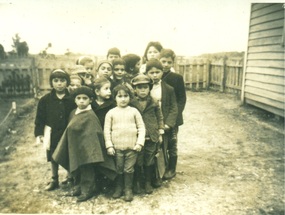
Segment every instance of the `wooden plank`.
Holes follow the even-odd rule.
[[[274,68],[278,68],[283,69],[284,67],[284,60],[248,60],[247,62],[247,66],[262,67]]]
[[[265,22],[272,21],[280,19],[284,19],[284,10],[285,9],[281,8],[279,10],[274,12],[274,13],[267,14],[262,16],[251,19],[250,23],[251,27],[253,25],[260,24]]]
[[[245,98],[247,98],[264,104],[277,108],[285,110],[284,109],[284,102],[280,102],[275,100],[271,100],[273,99],[258,96],[251,93],[245,92]]]
[[[257,39],[262,38],[270,37],[279,36],[281,37],[283,32],[283,29],[281,28],[275,28],[277,29],[272,29],[265,31],[261,31],[250,33],[249,34],[249,40]]]
[[[250,80],[246,80],[245,85],[246,86],[251,86],[257,88],[263,89],[269,91],[279,93],[283,93],[284,95],[285,90],[285,86],[272,84],[270,83],[264,83],[257,81]]]
[[[245,88],[245,92],[253,94],[258,96],[267,98],[280,102],[284,102],[284,93],[278,93],[270,91],[255,87],[246,85]]]
[[[272,37],[262,38],[250,40],[248,41],[248,45],[249,47],[253,46],[257,46],[274,45],[282,44],[282,37],[280,36],[276,36]]]
[[[271,53],[274,52],[279,52],[284,53],[284,47],[283,47],[279,44],[275,44],[277,45],[263,46],[256,46],[248,47],[248,54],[250,53],[265,52]]]
[[[271,113],[275,114],[279,116],[284,117],[284,111],[283,109],[279,109],[271,106],[266,105],[262,103],[249,99],[246,98],[245,101],[245,103],[252,105],[267,111]]]
[[[247,67],[246,72],[249,73],[265,74],[269,75],[280,76],[284,76],[285,74],[285,70],[283,69],[270,68],[260,67]]]
[[[269,22],[264,23],[252,26],[250,26],[249,33],[254,32],[262,31],[272,29],[279,28],[284,26],[284,19],[280,19],[280,20],[269,21]]]
[[[250,10],[254,11],[259,10],[262,8],[267,7],[272,5],[272,3],[252,3],[252,9]]]
[[[264,83],[269,83],[283,86],[285,85],[285,81],[284,76],[282,77],[265,75],[249,73],[246,73],[246,80],[251,80]]]
[[[191,64],[189,68],[189,79],[191,80],[190,85],[191,90],[193,86],[192,85],[192,81],[193,69],[193,65]]]
[[[247,57],[248,60],[284,60],[284,53],[249,53]]]
[[[282,10],[283,4],[281,3],[282,4],[278,3],[274,3],[276,4],[271,4],[267,6],[269,7],[265,7],[251,12],[251,18],[253,18],[261,16],[268,14],[273,13],[280,10],[281,8]]]

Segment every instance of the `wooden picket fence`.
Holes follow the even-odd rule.
[[[187,89],[196,91],[212,89],[218,90],[222,92],[229,92],[239,94],[241,93],[242,86],[243,64],[243,59],[227,59],[223,58],[219,60],[214,60],[194,58],[195,59],[178,59],[181,60],[177,62],[176,70],[184,77],[185,84]]]
[[[0,96],[32,96],[36,94],[40,91],[50,90],[49,79],[50,73],[55,69],[59,68],[69,72],[75,64],[75,62],[78,56],[72,57],[63,57],[55,59],[44,59],[37,57],[19,59],[2,62],[0,60]],[[180,55],[176,60],[174,67],[176,72],[180,73],[184,78],[186,89],[196,91],[212,89],[218,90],[222,92],[231,92],[240,94],[242,86],[243,64],[243,59],[227,59],[213,60],[197,58],[186,58]],[[97,64],[99,57],[94,57],[95,64]]]

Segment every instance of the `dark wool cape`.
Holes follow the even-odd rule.
[[[103,136],[103,132],[99,120],[95,114],[92,110],[85,111],[75,115],[75,110],[73,110],[70,115],[69,123],[59,142],[57,147],[52,157],[56,162],[67,170],[71,173],[75,171],[81,166],[87,164],[97,164],[98,169],[106,175],[111,179],[114,179],[116,176],[116,170],[114,161],[111,157],[106,154],[106,151]]]

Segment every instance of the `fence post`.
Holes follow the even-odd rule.
[[[207,78],[206,82],[207,80],[206,85],[206,89],[208,90],[210,86],[211,80],[211,63],[209,59],[207,59],[205,63],[207,75],[206,79]]]
[[[226,60],[225,56],[222,60],[222,69],[221,74],[222,72],[221,77],[221,79],[220,92],[224,92],[225,88],[226,73]]]

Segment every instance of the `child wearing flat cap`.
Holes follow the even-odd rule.
[[[143,118],[145,125],[146,130],[145,143],[142,151],[138,155],[137,161],[135,166],[134,179],[134,192],[141,193],[141,189],[142,169],[142,167],[144,171],[145,185],[145,191],[148,195],[153,192],[153,188],[151,184],[151,181],[153,177],[153,168],[155,163],[154,159],[158,148],[162,142],[162,134],[164,134],[164,128],[163,117],[159,103],[150,97],[150,92],[153,86],[153,81],[147,76],[143,74],[139,74],[130,81],[134,89],[135,95],[134,99],[132,100],[131,105],[137,108],[140,112]]]
[[[55,150],[62,135],[68,123],[68,118],[71,111],[76,108],[74,101],[70,96],[67,88],[70,82],[70,77],[66,71],[59,69],[55,69],[51,74],[49,80],[52,88],[51,92],[45,95],[39,100],[36,113],[34,134],[37,139],[37,143],[44,143],[47,153],[47,161],[51,163],[52,179],[49,183],[45,190],[50,191],[55,189],[59,187],[58,174],[58,164],[52,159],[52,155]]]
[[[78,196],[77,202],[85,201],[93,197],[96,188],[95,186],[96,172],[99,171],[108,172],[111,179],[116,178],[115,167],[115,163],[111,157],[107,157],[105,148],[104,147],[104,143],[102,127],[98,118],[93,111],[91,107],[91,103],[94,96],[93,90],[85,86],[83,86],[76,89],[73,94],[77,108],[71,112],[68,125],[53,155],[53,159],[59,164],[69,171],[78,180],[74,189],[70,194],[73,196]]]

